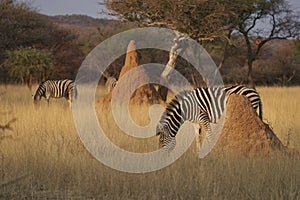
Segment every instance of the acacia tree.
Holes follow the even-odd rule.
[[[224,46],[224,51],[228,50],[227,46],[234,43],[231,39],[232,35],[239,33],[243,36],[247,47],[248,81],[251,86],[254,86],[252,71],[253,62],[257,59],[261,48],[268,42],[274,39],[285,39],[299,35],[300,28],[299,23],[300,18],[292,9],[286,0],[190,0],[175,0],[177,1],[164,0],[105,0],[104,3],[109,10],[111,10],[111,14],[115,15],[124,20],[133,21],[142,26],[150,26],[157,25],[170,28],[185,33],[192,38],[202,42],[209,41],[222,38],[225,42]],[[253,46],[252,38],[261,36],[261,39],[257,46]],[[226,56],[224,52],[223,64]],[[265,24],[270,24],[267,29]]]
[[[10,75],[13,76],[19,77],[20,80],[23,85],[27,79],[27,85],[31,91],[33,75],[36,71],[37,72],[44,78],[45,74],[53,67],[53,65],[50,54],[44,51],[29,47],[30,48],[23,48],[16,50],[7,52],[7,58],[3,64],[3,67],[7,69]]]
[[[108,14],[116,16],[126,21],[136,22],[142,26],[158,26],[167,27],[181,32],[186,34],[194,39],[201,41],[208,40],[212,40],[218,37],[227,37],[226,33],[231,26],[232,16],[231,12],[227,12],[230,8],[225,4],[217,0],[212,0],[208,1],[204,0],[175,0],[177,1],[161,0],[105,0],[104,4],[111,12]]]
[[[272,40],[277,39],[286,39],[293,38],[299,36],[300,32],[300,15],[294,12],[289,4],[286,0],[258,0],[251,2],[245,0],[239,1],[242,5],[234,12],[238,15],[236,25],[234,29],[241,33],[244,38],[245,43],[247,48],[247,58],[248,72],[247,76],[248,82],[251,87],[254,87],[253,72],[252,74],[253,63],[259,56],[260,51],[264,45]]]

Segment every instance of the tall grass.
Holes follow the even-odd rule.
[[[263,116],[265,121],[272,127],[274,131],[283,142],[284,144],[294,148],[300,149],[300,114],[299,110],[300,100],[300,87],[259,87],[258,90],[261,96],[263,104],[263,112],[264,110]]]
[[[238,158],[227,155],[222,155],[215,157],[210,157],[200,160],[194,153],[194,145],[177,161],[170,166],[155,172],[143,174],[133,174],[120,172],[103,165],[90,155],[81,143],[75,128],[71,112],[65,99],[51,100],[49,107],[44,100],[38,108],[33,106],[30,92],[25,87],[11,86],[6,87],[0,86],[0,93],[5,92],[0,98],[0,124],[4,124],[15,116],[17,120],[13,125],[13,131],[0,131],[0,133],[10,136],[0,141],[0,199],[21,199],[25,198],[38,199],[172,199],[300,199],[300,180],[299,161],[282,157],[262,158]],[[291,133],[290,144],[300,150],[300,133],[298,108],[300,96],[298,88],[258,88],[264,103],[264,119],[270,123],[280,138],[284,139],[289,130]],[[143,141],[133,139],[125,135],[114,124],[110,124],[110,116],[106,113],[98,112],[99,121],[107,124],[105,128],[110,130],[109,136],[113,142],[123,148],[135,151],[153,150],[157,148],[157,138],[153,138]],[[146,109],[137,110],[133,112],[140,112],[141,118],[145,119]]]

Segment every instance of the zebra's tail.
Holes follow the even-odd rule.
[[[262,120],[263,114],[262,108],[262,104],[260,101],[258,109],[259,108],[259,110],[258,110],[260,119]]]

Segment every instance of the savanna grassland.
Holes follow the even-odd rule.
[[[0,124],[3,125],[15,117],[15,122],[11,124],[13,130],[0,130],[0,199],[300,199],[300,160],[285,157],[255,158],[244,158],[234,157],[226,154],[202,159],[198,159],[194,152],[194,145],[178,160],[170,166],[154,172],[141,174],[133,174],[116,171],[102,164],[90,155],[83,145],[76,131],[72,117],[72,113],[64,99],[52,100],[48,106],[44,100],[38,108],[33,106],[31,93],[27,88],[19,86],[0,86]],[[263,100],[264,121],[268,123],[284,144],[300,150],[300,114],[299,110],[300,100],[300,87],[281,88],[273,87],[260,87],[259,91]],[[126,136],[122,136],[122,132],[114,125],[107,124],[111,134],[116,134],[109,136],[115,143],[124,148],[134,146],[143,151],[147,140],[138,145],[136,141],[126,140]],[[108,114],[98,111],[99,121],[103,120],[110,121]],[[158,138],[150,138],[149,144],[156,147]],[[146,110],[140,110],[140,120],[148,119],[142,115],[147,114]]]

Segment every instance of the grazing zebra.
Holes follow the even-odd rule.
[[[70,107],[71,108],[73,97],[73,92],[75,98],[77,94],[76,89],[74,83],[74,82],[75,81],[66,79],[64,80],[48,80],[41,83],[36,91],[35,95],[34,96],[34,102],[36,103],[41,100],[42,97],[46,98],[47,102],[49,103],[50,98],[61,98],[63,97],[67,99]]]
[[[209,123],[217,123],[225,109],[226,103],[230,95],[233,94],[243,95],[247,97],[251,102],[252,106],[255,110],[259,107],[259,116],[262,120],[262,105],[260,97],[258,93],[254,90],[241,85],[236,85],[236,86],[213,88],[198,88],[194,90],[190,91],[184,91],[180,93],[169,103],[166,109],[161,118],[156,130],[157,134],[160,138],[159,139],[160,146],[169,151],[174,150],[176,143],[175,137],[179,129],[184,122],[188,121],[199,124],[201,128],[204,132],[209,143],[212,133],[211,128]]]

